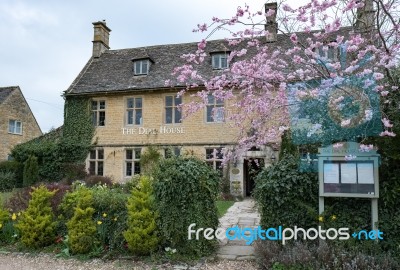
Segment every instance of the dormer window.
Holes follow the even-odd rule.
[[[220,52],[216,53],[212,53],[212,65],[213,69],[224,69],[228,68],[228,61],[227,61],[229,54],[229,52]]]
[[[149,71],[150,66],[150,62],[149,59],[143,59],[139,60],[134,60],[134,75],[147,75]]]

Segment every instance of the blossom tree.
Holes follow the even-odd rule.
[[[398,81],[393,73],[397,66],[400,47],[399,0],[309,0],[306,4],[296,7],[289,6],[289,1],[282,1],[279,5],[275,3],[266,3],[264,11],[252,11],[248,5],[238,7],[235,15],[227,19],[214,17],[210,24],[199,24],[194,32],[209,32],[208,37],[199,42],[197,51],[182,56],[186,63],[174,69],[175,80],[167,81],[169,85],[185,84],[186,88],[179,93],[187,93],[197,97],[197,101],[183,106],[184,117],[206,107],[210,95],[219,100],[225,101],[225,119],[239,128],[238,149],[245,149],[277,141],[284,131],[290,128],[297,144],[314,143],[329,143],[345,140],[363,139],[369,136],[383,136],[394,137],[393,124],[390,118],[382,112],[382,106],[389,106],[392,102],[392,97],[398,90]],[[207,48],[215,31],[227,31],[229,36],[223,42],[228,64],[226,69],[215,71],[213,76],[202,74],[199,68],[207,58],[210,52]],[[362,145],[362,151],[372,149],[371,145]],[[201,91],[190,91],[202,86]]]

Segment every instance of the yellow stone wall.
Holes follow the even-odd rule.
[[[39,136],[43,134],[42,133],[31,111],[22,94],[19,89],[13,91],[10,95],[0,106],[0,161],[7,160],[7,158],[10,153],[12,148],[18,144],[23,143]],[[8,132],[9,128],[9,120],[14,120],[22,122],[22,134],[11,134]]]
[[[170,95],[175,95],[177,92],[153,91],[151,92],[139,92],[132,94],[125,94],[97,96],[92,98],[92,100],[104,100],[106,103],[106,115],[105,126],[101,126],[97,127],[94,135],[93,142],[99,148],[104,149],[104,175],[109,176],[116,182],[124,181],[127,179],[124,172],[125,160],[125,149],[129,148],[140,147],[143,152],[147,145],[155,145],[160,147],[161,153],[164,147],[175,146],[181,148],[181,154],[188,154],[197,156],[202,159],[205,159],[205,148],[224,147],[235,144],[238,134],[238,130],[230,123],[207,123],[205,109],[185,119],[179,124],[165,124],[164,106],[165,102],[165,96]],[[142,97],[143,101],[143,120],[142,125],[132,125],[130,126],[126,124],[126,107],[127,99],[131,97]],[[184,103],[188,103],[194,99],[188,94],[184,94],[182,101]],[[172,129],[176,130],[173,134],[167,132]],[[149,134],[141,134],[148,133],[149,130],[154,131]],[[89,166],[89,160],[86,165]]]

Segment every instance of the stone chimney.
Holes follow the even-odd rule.
[[[266,35],[266,41],[269,42],[273,42],[277,41],[277,34],[278,26],[276,21],[277,11],[277,2],[274,2],[270,3],[266,3],[265,6],[265,13],[267,13],[270,9],[275,10],[275,12],[272,16],[266,17],[266,19],[265,30],[269,32],[270,33]]]
[[[92,42],[93,42],[93,52],[92,57],[96,58],[100,57],[102,53],[110,48],[109,45],[109,33],[112,31],[106,25],[106,24],[105,20],[96,22],[93,23],[94,27],[94,38]]]
[[[373,0],[359,0],[363,2],[364,2],[364,6],[360,8],[357,9],[357,16],[355,24],[356,31],[363,32],[371,32],[375,27],[375,12],[373,4]]]

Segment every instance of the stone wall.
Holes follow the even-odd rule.
[[[10,95],[0,106],[0,161],[7,160],[7,158],[10,153],[12,148],[18,144],[23,143],[39,136],[43,134],[42,133],[33,115],[20,90],[17,87]],[[9,134],[9,120],[14,120],[22,122],[22,134]]]

